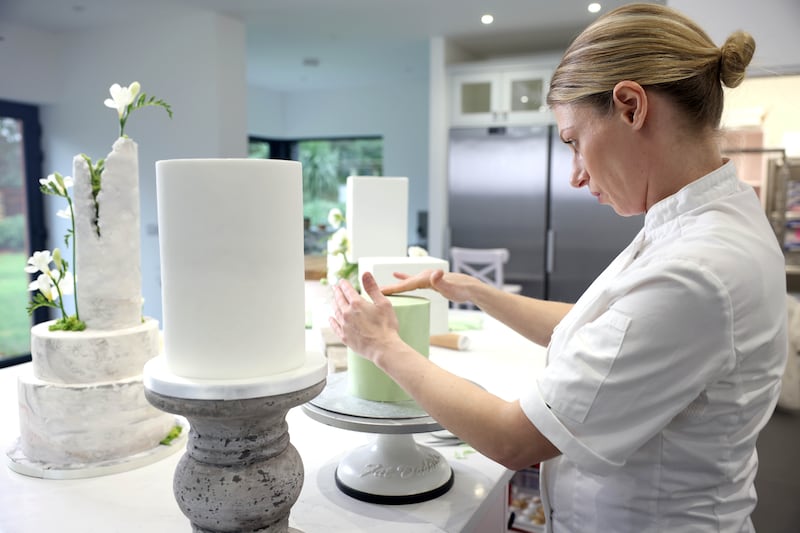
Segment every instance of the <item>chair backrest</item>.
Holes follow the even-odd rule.
[[[450,251],[451,259],[451,271],[468,274],[500,289],[504,287],[504,264],[509,260],[509,251],[505,248],[477,249],[470,248],[452,247]]]

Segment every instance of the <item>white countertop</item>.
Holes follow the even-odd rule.
[[[290,526],[305,532],[387,533],[484,531],[481,520],[489,507],[504,498],[506,484],[513,473],[464,445],[442,446],[428,434],[414,435],[418,442],[433,443],[453,468],[455,484],[446,494],[428,502],[406,505],[377,505],[358,501],[340,492],[335,486],[334,473],[339,458],[349,451],[372,440],[373,435],[335,428],[313,421],[298,407],[289,411],[287,418],[291,440],[304,461],[305,481],[301,493],[291,512]],[[178,509],[172,491],[173,471],[183,452],[178,452],[156,463],[123,473],[79,480],[45,480],[19,475],[4,464],[0,470],[0,533],[79,532],[159,533],[191,530],[189,521]],[[476,382],[504,399],[516,399],[544,365],[544,349],[527,341],[487,316],[482,330],[464,332],[472,343],[468,352],[431,347],[431,359],[446,369]],[[3,449],[2,459],[19,434],[16,377],[26,364],[0,370],[0,445]],[[322,338],[316,329],[307,331],[309,349]]]

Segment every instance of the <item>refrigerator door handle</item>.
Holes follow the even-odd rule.
[[[546,260],[546,271],[548,274],[552,274],[554,270],[555,254],[555,230],[551,228],[547,230],[547,237]]]

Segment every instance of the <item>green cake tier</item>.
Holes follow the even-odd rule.
[[[411,399],[409,395],[386,374],[375,365],[348,348],[348,382],[347,391],[350,395],[371,401],[392,402],[407,401]],[[424,298],[408,296],[399,296],[393,295],[387,297],[391,302],[399,323],[399,333],[402,340],[415,350],[425,356],[429,357],[430,335],[430,301]]]

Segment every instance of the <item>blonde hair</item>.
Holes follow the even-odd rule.
[[[570,45],[553,75],[547,99],[549,106],[580,102],[611,110],[613,87],[622,80],[635,81],[644,87],[661,91],[671,97],[683,110],[690,121],[701,127],[718,128],[723,106],[722,82],[729,87],[736,87],[741,83],[755,50],[755,42],[751,35],[742,31],[734,32],[719,49],[698,25],[673,9],[657,4],[629,4],[612,11],[598,19],[584,30]]]

